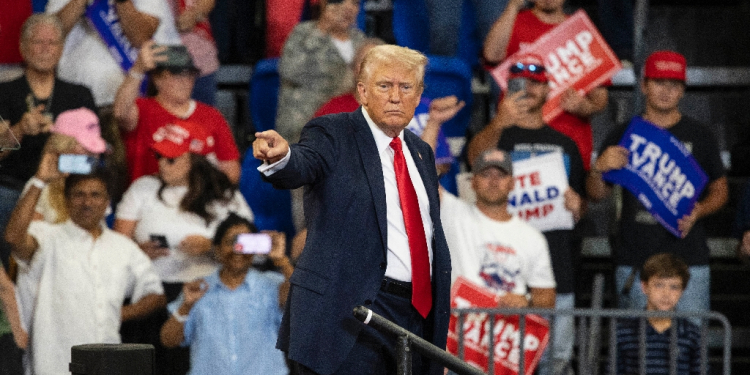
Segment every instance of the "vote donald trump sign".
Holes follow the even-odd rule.
[[[704,188],[708,180],[707,176],[692,156],[691,152],[676,138],[668,132],[638,117],[634,117],[619,144],[629,151],[628,163],[623,169],[607,171],[601,176],[605,181],[623,186],[631,192],[651,214],[658,221],[675,236],[680,237],[677,220],[690,213]]]

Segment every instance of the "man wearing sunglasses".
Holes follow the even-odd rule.
[[[569,188],[564,194],[566,209],[570,211],[576,221],[581,217],[584,206],[582,198],[585,186],[585,170],[578,148],[573,140],[545,123],[542,114],[542,108],[549,92],[548,79],[541,57],[534,55],[526,55],[510,67],[509,81],[520,80],[526,89],[513,93],[509,93],[500,101],[496,115],[487,126],[472,139],[469,145],[469,156],[495,147],[509,152],[514,159],[524,155],[534,156],[551,152],[560,152],[566,161]],[[552,230],[543,232],[548,243],[556,285],[555,305],[557,309],[570,309],[574,307],[574,260],[577,249],[572,230]],[[556,318],[550,346],[551,350],[547,351],[539,369],[542,374],[559,374],[569,365],[574,342],[568,338],[574,337],[574,326],[573,317],[561,316]]]
[[[525,45],[530,44],[565,20],[567,16],[564,12],[563,7],[565,0],[534,0],[530,9],[525,9],[526,0],[510,0],[505,10],[495,23],[485,39],[483,52],[485,61],[490,65],[499,64],[503,60],[519,51]],[[564,112],[549,123],[550,127],[566,135],[577,143],[586,171],[590,166],[590,162],[593,146],[593,141],[590,118],[594,114],[604,109],[608,101],[608,93],[606,87],[598,87],[583,95],[572,89],[565,91],[561,102],[561,106]],[[479,154],[480,150],[475,153],[474,157]]]

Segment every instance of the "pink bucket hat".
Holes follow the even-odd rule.
[[[106,150],[106,143],[101,136],[98,116],[94,112],[86,108],[82,107],[77,109],[65,111],[58,115],[54,125],[51,130],[55,133],[67,135],[72,137],[88,151],[99,154]]]

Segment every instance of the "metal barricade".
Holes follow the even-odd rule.
[[[722,348],[722,374],[727,375],[731,374],[731,325],[724,315],[714,312],[687,312],[683,311],[665,312],[616,309],[602,309],[598,308],[561,310],[533,308],[459,308],[451,310],[453,314],[458,316],[457,325],[458,357],[464,360],[464,324],[468,314],[487,314],[489,322],[488,332],[495,332],[496,315],[504,316],[519,315],[518,337],[519,353],[525,353],[524,343],[526,335],[526,316],[533,314],[552,317],[561,316],[572,316],[577,320],[578,346],[577,358],[579,375],[594,375],[599,373],[599,365],[602,360],[602,321],[607,320],[607,369],[604,374],[617,374],[617,319],[634,318],[640,319],[639,328],[639,354],[640,374],[646,374],[646,335],[647,319],[654,317],[665,318],[700,318],[700,338],[701,374],[708,374],[709,322],[718,322],[718,325],[712,324],[712,332],[718,327],[723,333],[720,345],[714,345]],[[676,329],[671,329],[670,348],[670,375],[677,375],[678,338]],[[488,350],[488,374],[494,374],[494,350]],[[525,355],[518,355],[519,374],[526,373]],[[490,333],[488,348],[495,348],[494,335]],[[554,330],[551,324],[549,347],[553,345],[555,338],[552,334]],[[574,339],[566,337],[561,339],[569,340]]]

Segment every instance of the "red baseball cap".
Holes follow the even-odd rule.
[[[521,57],[510,66],[508,79],[517,78],[525,78],[544,83],[548,82],[548,80],[545,69],[543,59],[537,55],[533,54],[528,54]]]
[[[684,56],[676,52],[665,50],[653,52],[646,60],[644,67],[644,78],[649,79],[669,79],[678,80],[684,83],[686,80],[686,60]]]
[[[214,141],[210,133],[198,125],[192,122],[178,120],[159,128],[152,136],[153,141],[152,148],[156,153],[168,158],[175,158],[189,152],[201,155],[207,155],[213,151]]]

